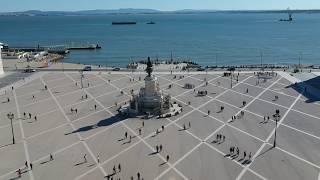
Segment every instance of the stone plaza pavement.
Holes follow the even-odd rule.
[[[292,88],[292,83],[280,74],[265,81],[260,80],[252,73],[240,73],[238,78],[221,77],[221,73],[195,73],[174,75],[167,73],[156,74],[162,90],[172,95],[172,99],[183,106],[183,112],[175,117],[159,119],[126,118],[117,115],[117,110],[120,105],[129,102],[132,88],[136,94],[144,84],[145,73],[107,73],[85,72],[82,84],[79,72],[38,72],[35,77],[31,77],[12,89],[8,88],[0,97],[0,179],[19,179],[17,171],[20,167],[22,172],[21,179],[37,180],[52,179],[66,180],[73,179],[119,179],[123,180],[136,179],[138,171],[144,180],[178,180],[182,179],[205,180],[257,180],[261,179],[284,180],[318,180],[320,168],[320,106],[317,102],[309,103],[307,93],[303,87]],[[276,123],[272,117],[276,109],[281,110],[277,128],[277,146],[272,148]],[[193,89],[183,89],[185,83],[195,84],[195,91],[204,90],[208,92],[207,96],[197,96]],[[13,126],[16,144],[12,144],[12,137],[10,121],[6,115],[10,112],[14,113]],[[239,155],[229,153],[232,146],[239,148]],[[156,152],[156,145],[162,145],[162,151]],[[32,164],[34,168],[25,167],[25,161]],[[219,133],[226,138],[216,140]],[[121,163],[121,172],[117,167]],[[167,155],[171,158],[166,162]],[[48,157],[51,153],[53,160]],[[72,113],[71,109],[78,109]],[[155,133],[158,128],[160,133]],[[127,131],[128,137],[124,138]],[[233,116],[237,117],[234,121]]]

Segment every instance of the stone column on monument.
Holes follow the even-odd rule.
[[[0,45],[0,75],[4,74],[3,66],[2,57],[2,48],[4,47]]]

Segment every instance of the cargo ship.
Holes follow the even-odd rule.
[[[112,22],[112,25],[134,25],[137,23],[135,22],[131,22],[127,21],[129,22]]]

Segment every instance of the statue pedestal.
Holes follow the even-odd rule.
[[[148,76],[145,79],[145,88],[144,95],[147,96],[151,97],[160,94],[159,83],[158,85],[157,79],[156,77]]]

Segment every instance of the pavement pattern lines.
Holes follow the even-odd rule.
[[[94,79],[99,83],[95,84],[91,87],[87,87],[83,89],[79,88],[62,95],[71,96],[80,92],[86,93],[97,104],[103,108],[84,115],[85,116],[75,120],[71,120],[64,109],[63,104],[52,91],[53,87],[48,86],[49,98],[54,100],[58,107],[53,110],[60,110],[65,117],[65,123],[38,133],[30,138],[41,138],[41,135],[57,130],[64,126],[70,126],[76,133],[78,140],[71,141],[69,145],[54,151],[53,154],[59,156],[67,152],[75,146],[82,145],[90,157],[90,160],[93,165],[75,173],[71,178],[78,179],[82,179],[93,173],[106,176],[108,171],[105,166],[127,153],[140,144],[144,144],[151,152],[155,150],[153,146],[149,141],[155,133],[148,134],[143,137],[138,136],[136,129],[128,125],[129,118],[104,127],[99,127],[98,131],[88,137],[82,137],[73,123],[92,115],[104,111],[114,115],[113,107],[107,107],[101,103],[97,97],[91,95],[88,89],[98,87],[105,83],[114,87],[114,92],[118,92],[124,89],[132,87],[143,83],[143,81],[123,84],[118,88],[115,82],[130,78],[131,74],[125,74],[120,78],[112,80],[112,74],[108,74],[103,77],[98,74],[91,74],[87,80]],[[241,172],[234,175],[235,179],[242,179],[250,173],[258,179],[270,179],[270,177],[266,177],[254,170],[255,168],[255,161],[265,146],[270,146],[270,141],[273,137],[273,130],[265,141],[264,140],[230,123],[230,119],[220,119],[212,115],[207,116],[221,125],[213,131],[207,136],[201,138],[192,131],[192,127],[184,131],[185,135],[198,140],[198,143],[184,153],[177,159],[168,162],[167,167],[158,173],[154,179],[161,179],[170,175],[178,179],[188,179],[186,169],[193,168],[192,164],[187,163],[187,159],[194,156],[199,150],[203,151],[203,146],[208,147],[222,157],[224,161],[229,161],[240,168]],[[184,128],[178,123],[188,116],[192,116],[195,112],[199,112],[205,115],[203,108],[210,103],[215,102],[220,102],[235,108],[237,112],[232,115],[238,115],[242,110],[246,113],[251,113],[261,118],[261,114],[249,111],[247,107],[254,102],[258,100],[264,103],[269,103],[273,105],[280,105],[266,98],[261,99],[261,95],[266,92],[277,93],[270,88],[277,83],[281,86],[282,77],[270,81],[267,87],[258,87],[262,91],[256,96],[252,96],[235,90],[238,85],[244,87],[253,85],[246,83],[246,79],[253,78],[251,74],[244,74],[239,82],[233,82],[233,88],[223,87],[219,87],[226,91],[220,92],[214,97],[208,96],[209,100],[196,107],[186,104],[186,102],[179,100],[179,97],[191,92],[194,90],[185,90],[181,86],[184,79],[199,86],[195,87],[205,89],[205,82],[198,78],[197,74],[185,74],[183,79],[169,79],[170,75],[157,75],[177,88],[177,95],[173,97],[178,103],[182,103],[187,110],[180,116],[176,119],[172,118],[161,119],[164,123],[166,129],[174,127],[178,129]],[[249,141],[255,140],[261,142],[262,146],[254,153],[251,164],[244,165],[235,160],[223,157],[229,152],[224,152],[219,146],[213,145],[210,141],[216,134],[222,131],[225,127],[229,127],[238,133],[245,135]],[[132,134],[137,137],[137,140],[111,157],[106,157],[105,161],[98,163],[96,155],[92,150],[91,146],[87,144],[87,139],[93,139],[97,136],[116,127],[122,127]],[[287,127],[302,136],[306,136],[316,138],[315,143],[319,143],[319,137],[305,130],[285,124],[285,117],[292,111],[307,116],[320,119],[316,113],[305,112],[295,109],[296,102],[301,101],[302,93],[297,97],[286,95],[291,98],[295,98],[293,103],[289,106],[279,104],[287,110],[279,122],[278,127]],[[54,83],[54,87],[61,87],[71,85],[78,81],[76,73],[64,73],[58,78],[47,78],[50,76],[54,77],[57,73],[50,73],[44,78],[40,77],[37,81],[41,81],[43,86],[47,83],[46,79],[52,83],[56,81],[63,80],[61,85]],[[20,124],[20,129],[22,136],[22,140],[16,143],[23,143],[22,149],[25,153],[25,160],[30,161],[29,152],[29,138],[24,137],[23,119],[20,110],[26,104],[19,104],[19,98],[14,91],[13,96],[15,97],[16,109],[19,119],[16,123]],[[250,102],[243,107],[237,107],[229,103],[233,101],[224,102],[223,95],[228,93],[237,94],[252,98]],[[304,164],[307,164],[319,171],[319,163],[315,162],[311,162],[300,156],[296,153],[285,147],[275,148],[290,157],[298,160]],[[0,179],[9,179],[15,176],[15,169],[24,167],[21,163],[18,167],[16,164],[10,172],[1,172]],[[35,170],[36,176],[32,171],[28,171],[22,175],[22,179],[35,179],[43,173]],[[209,79],[209,84],[217,87],[217,85],[211,82],[222,79],[227,80],[229,79],[217,75]],[[41,161],[48,159],[45,156],[31,162],[37,167]],[[165,162],[165,154],[160,153],[155,155]],[[29,103],[28,106],[32,106],[47,100],[42,98],[39,102]],[[5,151],[7,146],[0,147],[0,152]],[[221,179],[226,179],[226,176],[216,175]],[[0,127],[1,128],[9,128],[8,124]],[[39,83],[33,91],[38,91]],[[310,177],[310,179],[318,179],[319,174],[317,177]],[[162,89],[167,91],[167,84]],[[26,87],[32,90],[32,85]],[[80,160],[82,154],[78,154]],[[147,173],[146,169],[141,171]],[[48,112],[40,112],[38,112],[44,114]],[[111,79],[110,82],[105,79]],[[158,143],[163,143],[159,140]],[[210,178],[204,175],[203,177]],[[179,87],[181,90],[179,94]]]

